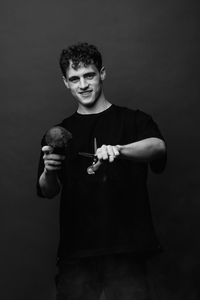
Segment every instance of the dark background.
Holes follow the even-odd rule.
[[[200,222],[199,183],[199,128],[198,124],[199,108],[199,56],[200,52],[199,15],[199,1],[170,0],[166,1],[132,0],[108,1],[104,0],[42,1],[8,0],[0,2],[1,62],[0,66],[1,92],[1,123],[0,140],[1,159],[0,244],[0,299],[5,300],[53,300],[55,293],[53,278],[55,270],[56,247],[58,240],[58,213],[59,199],[41,199],[36,196],[35,186],[41,136],[45,130],[71,113],[76,107],[72,98],[66,90],[62,81],[58,63],[58,59],[62,48],[77,41],[86,41],[96,44],[103,54],[107,73],[105,84],[106,96],[111,102],[133,108],[139,108],[152,115],[159,125],[168,145],[168,163],[166,171],[161,175],[150,174],[149,182],[152,210],[157,232],[166,252],[149,264],[149,278],[154,298],[159,300],[200,299],[199,279],[200,275],[200,247],[199,228]]]

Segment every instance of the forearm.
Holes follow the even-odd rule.
[[[48,171],[44,170],[44,171],[41,175],[39,179],[39,183],[43,196],[48,198],[52,198],[54,197],[60,192],[61,184],[56,171]]]
[[[153,138],[148,138],[143,140],[120,146],[119,147],[120,155],[125,158],[133,160],[137,162],[151,162],[155,160],[160,158],[165,155],[166,149],[164,141],[158,138],[151,137]]]

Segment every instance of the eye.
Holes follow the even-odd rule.
[[[73,83],[75,83],[79,81],[79,78],[77,77],[73,77],[69,78],[69,81]]]
[[[85,78],[90,80],[94,78],[96,74],[94,73],[89,73],[85,75]]]

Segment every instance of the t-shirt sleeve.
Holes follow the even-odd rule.
[[[161,139],[165,142],[165,140],[157,124],[152,118],[151,116],[137,109],[136,114],[136,133],[137,131],[136,137],[137,135],[136,140],[139,141],[148,138],[155,137]],[[167,155],[165,152],[165,155],[157,159],[150,163],[151,170],[155,173],[161,173],[165,168],[167,160]]]
[[[42,193],[39,183],[39,179],[42,173],[43,173],[44,167],[43,155],[44,155],[42,151],[42,149],[40,152],[38,167],[37,178],[36,188],[37,194],[40,197],[44,197],[44,195]],[[45,145],[45,142],[44,135],[41,141],[41,148]]]
[[[159,138],[163,140],[164,140],[164,138],[157,124],[150,115],[147,114],[139,110],[137,110],[136,113],[136,139],[137,141],[148,138],[153,137]]]

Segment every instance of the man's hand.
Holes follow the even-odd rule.
[[[116,145],[117,146],[107,145],[102,145],[101,147],[97,149],[96,154],[98,160],[100,161],[104,161],[108,160],[109,162],[113,162],[120,154],[120,146]]]
[[[62,163],[65,158],[65,156],[58,154],[51,153],[53,152],[53,148],[50,146],[44,146],[43,145],[42,150],[44,154],[43,156],[44,164],[44,170],[39,179],[39,182],[41,189],[43,195],[48,198],[52,198],[55,196],[60,192],[61,184],[56,171],[59,171],[62,167]]]
[[[120,146],[118,145],[114,146],[108,145],[103,145],[99,148],[98,148],[95,154],[97,159],[96,163],[95,161],[91,166],[90,165],[87,169],[88,174],[95,174],[95,173],[99,168],[102,164],[103,162],[108,161],[111,163],[120,155]]]
[[[46,172],[57,171],[61,169],[62,167],[62,162],[64,161],[65,157],[64,155],[57,154],[51,153],[53,152],[53,148],[50,146],[44,146],[43,145],[42,150],[44,154],[43,156],[45,169]]]

